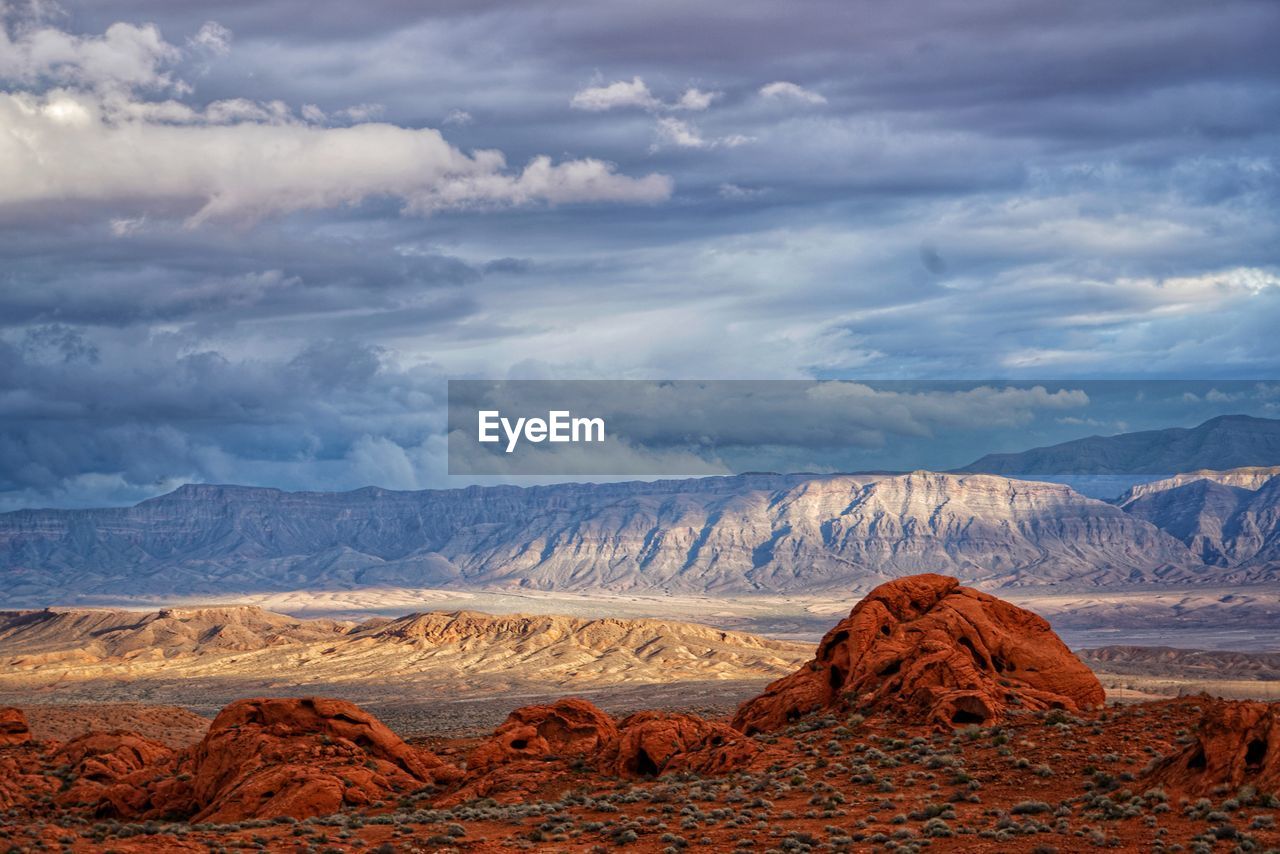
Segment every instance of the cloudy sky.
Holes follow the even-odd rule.
[[[583,2],[224,0],[204,2],[0,0],[0,508],[128,503],[192,480],[319,488],[443,486],[445,378],[1272,378],[1280,367],[1280,50],[1280,5],[1271,0],[872,2]]]

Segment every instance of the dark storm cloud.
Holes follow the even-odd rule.
[[[68,140],[41,124],[49,175],[11,174],[0,200],[0,506],[134,500],[186,479],[252,482],[293,487],[443,484],[443,377],[1268,376],[1280,371],[1272,330],[1280,316],[1280,72],[1280,6],[1270,0],[1089,2],[1021,0],[895,4],[825,0],[793,8],[774,2],[370,2],[354,11],[349,2],[109,0],[44,8],[44,25],[78,37],[100,37],[113,23],[157,23],[163,42],[123,41],[125,58],[70,77],[0,43],[0,107],[12,121],[64,122]],[[147,150],[149,169],[78,169],[123,127],[139,134],[124,151]],[[540,154],[556,163],[601,161],[589,175],[523,173]],[[574,107],[575,93],[623,82],[631,99]],[[33,25],[32,4],[0,3],[9,37]],[[312,153],[244,171],[254,152],[312,145]],[[378,141],[349,147],[324,131],[350,128]],[[464,178],[441,182],[431,170],[462,156]],[[211,153],[200,159],[170,150],[175,138]],[[167,102],[165,119],[128,118]],[[51,101],[63,84],[80,100]],[[503,151],[500,168],[475,152]]]
[[[477,282],[485,275],[480,266],[390,236],[324,237],[266,226],[247,232],[197,232],[177,227],[148,230],[122,240],[107,228],[55,229],[0,235],[0,256],[6,260],[0,303],[0,326],[55,322],[116,326],[159,321],[225,324],[239,320],[323,315],[352,310],[404,310],[424,301],[438,299],[440,289],[457,289]]]

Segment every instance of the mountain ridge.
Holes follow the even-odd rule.
[[[0,515],[0,563],[8,577],[0,602],[44,604],[73,596],[128,588],[128,593],[220,597],[227,593],[379,586],[696,593],[714,595],[857,590],[924,569],[949,572],[969,583],[1008,586],[1062,582],[1089,584],[1196,578],[1200,565],[1174,537],[1106,502],[1083,497],[1066,486],[980,474],[961,475],[920,471],[902,475],[759,475],[689,480],[403,492],[296,493],[241,487],[191,486],[125,509],[18,512]]]
[[[1251,466],[1280,466],[1280,420],[1240,414],[1216,416],[1192,428],[1174,427],[1101,436],[1097,435],[1018,452],[988,454],[952,472],[958,473],[983,473],[1011,476],[1153,474],[1166,476],[1197,470],[1221,471]]]

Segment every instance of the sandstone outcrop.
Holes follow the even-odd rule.
[[[349,702],[324,698],[248,699],[229,704],[215,719],[204,739],[179,761],[179,769],[190,774],[188,807],[185,791],[170,791],[168,800],[180,809],[194,807],[193,821],[225,821],[282,816],[301,818],[335,812],[345,805],[361,805],[459,777],[459,772],[433,755],[406,744],[375,717]],[[153,805],[163,813],[169,805],[163,802]]]
[[[513,711],[492,736],[469,755],[467,762],[468,771],[482,772],[496,766],[512,762],[550,757],[594,757],[616,745],[619,733],[613,718],[589,702],[567,697],[549,705],[538,705],[523,707]]]
[[[1041,617],[984,593],[961,586],[955,578],[925,573],[896,580],[877,587],[822,639],[815,658],[795,673],[771,684],[764,694],[742,705],[733,726],[747,734],[778,729],[810,712],[827,707],[890,714],[909,722],[947,724],[990,723],[1012,708],[1086,710],[1104,703],[1104,690],[1092,672],[1072,654]]]
[[[166,764],[175,752],[164,745],[129,732],[107,733],[89,733],[76,738],[57,749],[52,756],[52,763],[70,770],[71,784],[59,793],[54,800],[61,806],[89,805],[100,815],[131,815],[146,809],[149,804],[148,784],[154,775],[154,769]]]
[[[684,713],[649,711],[636,712],[619,722],[590,703],[577,699],[565,699],[552,704],[518,708],[496,732],[469,755],[467,765],[472,777],[467,792],[486,795],[520,789],[516,779],[530,775],[546,776],[548,761],[577,761],[609,775],[637,778],[654,777],[670,771],[685,770],[714,774],[744,767],[761,751],[758,745],[729,726]]]
[[[703,774],[722,774],[746,766],[759,752],[759,745],[726,724],[706,720],[690,714],[642,710],[629,716],[620,723],[620,736],[616,753],[606,761],[606,769],[620,776],[637,777],[658,776],[672,771],[685,770]]]
[[[1195,740],[1180,752],[1160,761],[1147,775],[1150,782],[1193,795],[1208,795],[1219,789],[1233,793],[1245,784],[1267,794],[1280,794],[1280,705],[1250,701],[1238,702],[1215,700],[1206,709],[1194,734]]]
[[[6,746],[23,744],[32,738],[26,717],[21,710],[13,707],[0,708],[0,746]]]
[[[178,752],[130,733],[90,734],[64,745],[55,759],[73,771],[71,784],[59,796],[60,803],[87,805],[98,815],[134,819],[168,818],[194,821],[225,822],[286,816],[296,818],[330,814],[346,806],[364,806],[429,786],[459,779],[462,773],[429,752],[409,746],[373,716],[351,703],[324,698],[240,700],[222,709],[199,744]]]

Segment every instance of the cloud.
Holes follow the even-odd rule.
[[[661,117],[656,120],[657,146],[667,144],[681,148],[706,149],[722,147],[732,148],[752,142],[752,138],[737,133],[717,138],[705,138],[697,127],[689,122],[672,117]]]
[[[673,109],[693,111],[702,111],[708,109],[713,101],[722,94],[718,92],[701,90],[691,87],[685,91],[674,105]]]
[[[629,81],[618,81],[605,85],[584,88],[573,95],[570,104],[572,108],[593,112],[599,112],[626,107],[637,107],[643,109],[655,109],[661,104],[653,95],[641,77],[635,76]]]
[[[82,93],[55,89],[43,96],[0,94],[0,206],[56,202],[107,202],[126,210],[186,207],[190,225],[214,219],[251,220],[274,214],[355,204],[372,197],[399,198],[406,212],[421,214],[447,208],[583,202],[659,202],[671,196],[672,180],[656,173],[638,179],[617,174],[611,165],[591,158],[554,163],[546,156],[535,157],[521,171],[510,171],[501,152],[484,149],[468,155],[447,143],[438,131],[369,123],[340,128],[323,128],[289,120],[284,110],[244,101],[219,102],[186,125],[111,116],[104,104]]]
[[[791,82],[783,81],[776,81],[763,86],[759,89],[759,93],[763,98],[778,100],[791,100],[816,105],[827,103],[827,99],[822,95]]]
[[[383,439],[401,447],[420,485],[439,475],[431,386],[445,376],[645,377],[1272,376],[1280,371],[1274,328],[1280,322],[1279,55],[1273,46],[1280,6],[1271,0],[1165,4],[1154,18],[1146,4],[941,3],[847,15],[847,1],[822,0],[785,19],[744,14],[738,5],[651,4],[625,19],[603,6],[444,0],[428,7],[371,3],[356,16],[339,0],[76,3],[67,12],[33,18],[30,2],[4,3],[0,191],[28,199],[0,204],[0,342],[0,408],[0,475],[12,505],[137,500],[183,478],[320,488],[409,476]],[[594,89],[640,77],[651,100],[606,112],[569,107],[592,68]],[[561,191],[634,199],[651,172],[681,190],[678,204],[555,205]],[[830,99],[826,106],[758,92],[767,82],[795,81]],[[25,154],[13,166],[14,134],[40,140],[57,173]],[[336,342],[330,380],[316,380],[309,348]],[[376,348],[378,371],[343,375],[337,362],[366,370]],[[477,117],[470,126],[444,122],[459,107]],[[991,450],[975,441],[954,464]],[[582,161],[577,175],[556,174],[556,166]],[[211,18],[235,36],[205,30]]]
[[[73,85],[95,90],[125,88],[169,89],[181,85],[163,68],[181,58],[181,50],[163,40],[156,26],[114,23],[100,36],[79,36],[46,26],[24,29],[14,40],[6,28],[0,27],[0,79],[32,85],[50,81],[60,85]]]
[[[764,191],[760,189],[745,187],[729,182],[725,182],[720,185],[717,190],[718,194],[723,198],[733,200],[747,200],[759,195]]]
[[[446,125],[463,126],[473,123],[473,117],[469,112],[459,109],[454,109],[447,114],[442,123]]]
[[[378,106],[349,107],[332,115],[355,123],[347,127],[326,127],[328,117],[320,107],[308,103],[298,117],[285,102],[226,97],[199,108],[173,98],[145,99],[138,92],[160,89],[183,96],[190,88],[170,73],[183,52],[162,39],[157,28],[117,23],[100,36],[71,35],[46,26],[25,30],[15,39],[0,29],[0,76],[27,86],[28,90],[0,91],[0,207],[100,204],[114,210],[116,223],[181,210],[190,226],[216,219],[246,221],[292,212],[354,205],[376,198],[398,199],[404,212],[423,215],[443,209],[579,203],[654,203],[671,196],[672,179],[659,173],[630,178],[599,158],[568,159],[557,163],[545,156],[534,156],[520,169],[510,169],[502,152],[482,149],[467,153],[449,144],[437,130],[369,121]],[[207,22],[188,43],[208,55],[225,54],[231,36],[227,28]]]
[[[629,81],[621,80],[604,85],[582,88],[571,97],[570,106],[575,109],[591,112],[601,112],[622,108],[637,108],[649,111],[705,111],[723,93],[689,87],[675,100],[669,103],[663,101],[653,94],[643,79],[637,75]]]
[[[188,39],[188,47],[212,57],[221,57],[229,53],[232,39],[232,33],[228,28],[214,21],[206,21],[194,35]]]

